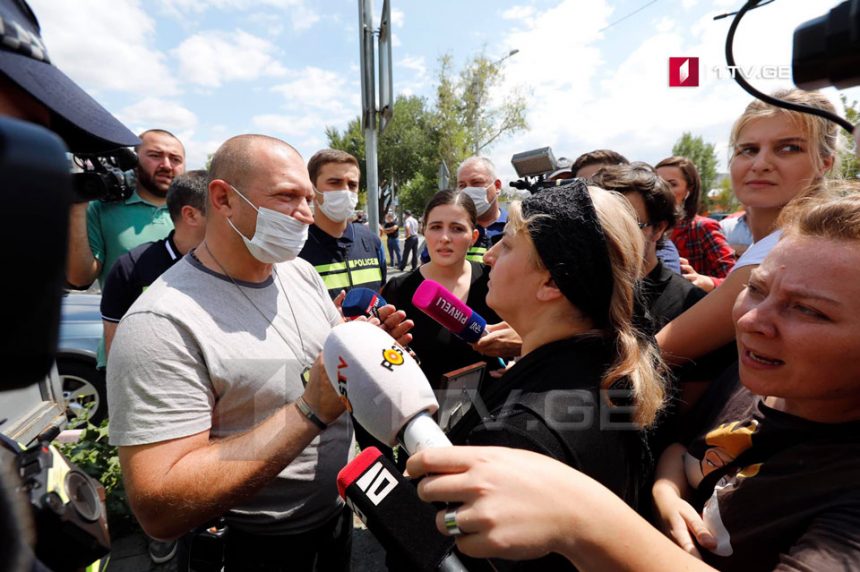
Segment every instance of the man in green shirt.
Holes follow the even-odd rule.
[[[171,133],[158,129],[152,129],[140,134],[141,143],[136,149],[139,159],[136,175],[137,183],[135,192],[124,202],[107,203],[98,201],[76,203],[71,207],[70,221],[67,281],[72,288],[85,289],[97,278],[101,286],[115,260],[128,251],[141,244],[165,238],[174,227],[166,207],[166,193],[174,177],[184,172],[185,162],[185,151],[181,142]]]

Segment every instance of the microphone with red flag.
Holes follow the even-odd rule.
[[[428,447],[448,446],[452,444],[432,418],[439,406],[434,393],[424,374],[413,357],[382,329],[367,322],[355,321],[341,324],[333,328],[325,342],[323,351],[325,370],[331,382],[355,420],[378,440],[390,446],[400,443],[411,454]]]
[[[368,447],[340,471],[337,480],[338,492],[384,547],[395,559],[406,560],[410,563],[410,569],[425,572],[467,572],[465,568],[453,551],[454,539],[442,535],[437,529],[435,523],[437,509],[433,505],[420,501],[414,484],[403,476],[392,463],[373,447]]]

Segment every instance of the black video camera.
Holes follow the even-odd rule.
[[[82,202],[94,200],[100,200],[104,202],[119,202],[128,199],[134,191],[136,184],[135,169],[138,164],[138,158],[135,152],[127,148],[121,148],[109,154],[74,154],[74,162],[83,171],[72,175],[73,188],[76,202]]]
[[[860,84],[860,0],[846,0],[829,11],[829,13],[800,25],[794,32],[793,57],[792,66],[794,83],[800,88],[809,90],[832,86],[842,89]]]
[[[521,190],[525,190],[534,193],[542,188],[546,178],[559,168],[559,164],[550,147],[545,147],[518,153],[512,156],[511,163],[520,179],[509,183],[511,187]]]

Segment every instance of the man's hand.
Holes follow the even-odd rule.
[[[390,335],[402,346],[406,346],[412,341],[412,336],[409,332],[414,326],[414,321],[407,319],[404,311],[398,310],[392,304],[388,304],[378,309],[378,318],[373,318],[368,321],[379,326]]]
[[[522,344],[522,338],[505,321],[500,323],[488,325],[485,329],[488,333],[472,345],[473,349],[481,354],[494,357],[511,358],[519,356],[521,352]]]
[[[325,371],[322,351],[317,357],[310,371],[310,377],[303,395],[304,400],[317,416],[328,425],[338,418],[345,410],[344,403],[334,389]]]
[[[342,305],[346,295],[346,290],[341,290],[340,292],[333,301],[337,309],[340,314],[342,319],[346,319],[343,313]]]

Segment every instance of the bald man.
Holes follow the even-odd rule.
[[[347,570],[350,562],[351,516],[336,491],[336,474],[349,460],[352,429],[318,359],[328,331],[342,320],[317,272],[298,256],[313,218],[308,204],[314,192],[302,157],[286,142],[260,135],[242,135],[226,141],[215,154],[211,164],[205,238],[200,246],[162,275],[135,303],[118,326],[108,367],[111,443],[117,444],[130,503],[145,532],[156,538],[173,539],[223,514],[231,528],[226,541],[226,569]],[[382,316],[395,338],[404,334],[403,313],[390,309]]]

